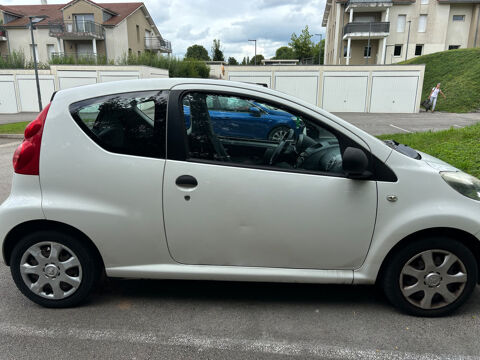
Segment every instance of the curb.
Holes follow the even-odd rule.
[[[22,134],[0,134],[0,138],[13,139],[23,139],[24,137],[24,135]]]

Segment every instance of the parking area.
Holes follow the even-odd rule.
[[[452,128],[462,128],[480,122],[480,112],[474,113],[459,114],[453,113],[441,113],[422,112],[414,114],[403,114],[363,113],[336,113],[336,115],[346,120],[365,131],[373,135],[377,135],[399,133],[406,133],[444,130]]]
[[[0,358],[11,359],[65,358],[84,359],[98,358],[135,359],[159,358],[172,359],[273,359],[296,358],[340,359],[475,359],[480,353],[480,287],[476,289],[470,301],[453,316],[436,319],[416,318],[402,314],[389,305],[381,293],[373,287],[365,286],[360,287],[294,284],[131,280],[112,280],[96,292],[89,303],[80,308],[56,310],[42,308],[30,302],[17,290],[11,278],[9,268],[0,263]],[[8,196],[12,174],[11,157],[19,141],[11,139],[0,145],[0,203]]]

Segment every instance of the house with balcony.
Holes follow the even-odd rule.
[[[324,63],[328,65],[346,65],[391,64],[422,55],[452,49],[474,47],[480,47],[480,0],[327,0],[322,25],[326,27]]]
[[[0,55],[7,55],[14,51],[23,52],[28,59],[32,59],[34,50],[40,62],[47,63],[53,56],[91,57],[96,58],[101,57],[110,61],[116,61],[128,54],[139,54],[145,51],[170,54],[172,50],[170,42],[163,38],[144,4],[140,2],[120,3],[98,3],[88,0],[74,0],[66,4],[46,4],[46,0],[40,5],[22,5],[0,6]],[[34,32],[35,40],[35,48],[32,47],[29,24],[29,16],[41,16],[46,18],[36,24]]]

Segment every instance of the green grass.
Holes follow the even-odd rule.
[[[436,132],[431,132],[404,134],[400,134],[382,135],[378,137],[381,139],[391,139],[438,158],[480,179],[480,123],[475,125],[459,129],[453,129]]]
[[[457,112],[462,113],[475,111],[480,109],[480,48],[473,49],[462,49],[445,51],[422,56],[402,62],[405,64],[426,64],[425,72],[422,101],[429,96],[431,90],[437,83],[441,83],[441,88],[447,98],[446,100],[439,94],[436,110],[448,112]]]
[[[29,124],[28,120],[27,122],[21,122],[8,124],[4,124],[0,125],[0,134],[23,134],[25,127]]]

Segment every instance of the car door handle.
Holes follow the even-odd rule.
[[[198,182],[195,177],[188,175],[182,175],[177,178],[175,184],[176,182],[176,185],[182,188],[188,189],[192,189],[196,187],[198,184]]]

